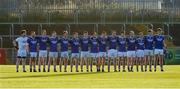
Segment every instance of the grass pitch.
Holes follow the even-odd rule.
[[[43,73],[44,72],[38,73],[40,72],[34,73],[30,73],[28,69],[29,69],[29,66],[25,67],[27,68],[27,73],[24,73],[21,71],[22,67],[20,67],[20,72],[18,73],[15,72],[15,65],[0,65],[0,88],[180,88],[180,65],[169,65],[164,67],[165,71],[166,72],[160,72],[158,69],[157,72],[107,72],[103,72],[105,73],[99,72],[100,73],[95,72],[95,65],[94,68],[94,72],[82,72],[84,73],[78,72],[80,73],[72,72],[72,73],[68,71],[67,73],[61,72],[54,73],[51,68],[51,72],[47,73],[49,72]],[[113,67],[110,69],[113,70]],[[107,67],[108,66],[104,67],[107,68]]]

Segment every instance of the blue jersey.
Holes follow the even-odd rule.
[[[47,48],[48,36],[40,36],[38,41],[40,48],[39,46],[39,50],[46,50]]]
[[[154,42],[154,36],[152,35],[149,35],[145,36],[145,49],[152,50],[153,50]]]
[[[157,35],[153,38],[156,38],[154,39],[155,43],[155,49],[163,49],[164,47],[164,36],[162,35]]]
[[[135,51],[136,44],[136,40],[135,37],[131,37],[127,38],[127,50],[131,51]]]
[[[62,37],[62,39],[61,37],[59,41],[60,45],[61,49],[60,48],[61,52],[68,51],[68,44],[69,42],[68,38]]]
[[[106,48],[107,44],[106,46],[107,38],[106,37],[102,37],[102,36],[98,38],[99,48],[99,52],[106,52]]]
[[[145,47],[144,42],[144,38],[142,37],[138,37],[136,40],[136,45],[137,49],[142,50],[144,50]]]
[[[79,38],[73,38],[70,40],[71,48],[71,53],[79,53],[79,50],[80,42]]]
[[[31,52],[37,52],[37,48],[38,40],[36,37],[29,37],[27,41],[28,43],[30,53]]]
[[[109,49],[116,49],[117,43],[117,37],[115,36],[116,37],[110,36],[108,37],[109,45]]]
[[[121,37],[121,35],[118,39],[118,51],[121,52],[126,52],[126,38],[125,37]]]
[[[91,53],[98,53],[98,38],[97,37],[93,37],[90,39],[91,49]]]
[[[89,41],[89,37],[82,37],[80,40],[81,47],[81,51],[88,51]]]
[[[50,51],[51,52],[57,52],[58,39],[58,37],[50,37],[49,39]]]

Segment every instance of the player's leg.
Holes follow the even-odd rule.
[[[66,57],[63,59],[64,63],[64,72],[67,72],[68,58],[70,57]]]
[[[84,59],[84,57],[81,57],[80,62],[81,68],[81,72],[83,72]],[[81,55],[82,55],[82,54],[81,53]]]
[[[121,69],[120,66],[121,68],[121,63],[122,57],[118,57],[118,69],[119,73]]]
[[[114,72],[117,72],[117,67],[116,69],[117,65],[117,58],[115,58],[117,57],[113,58],[114,70]]]
[[[59,57],[59,71],[62,72],[62,70],[63,58],[61,57]]]
[[[19,55],[16,59],[16,72],[19,72],[19,66],[21,59],[21,57]]]
[[[92,71],[94,57],[94,54],[91,54],[91,57],[89,63],[90,61],[90,70],[92,73],[93,69]]]
[[[73,68],[74,60],[74,56],[73,58],[71,54],[70,66],[71,73],[72,71],[73,73]]]
[[[123,68],[123,72],[126,72],[125,68],[126,64],[127,57],[124,56],[122,59],[123,60],[122,63]]]
[[[117,57],[115,55],[117,54],[115,53],[114,52],[115,56],[114,54],[115,57],[113,57],[113,62],[114,68],[114,72],[117,72],[116,65],[117,67]]]
[[[57,72],[56,67],[57,63],[58,53],[55,53],[54,55],[53,62],[54,68],[54,72]]]
[[[133,68],[136,58],[132,56],[130,60],[131,61],[130,66],[131,64],[131,70],[130,68],[131,72],[133,72]]]
[[[96,55],[97,56],[96,59],[97,72],[100,72],[100,60],[102,59]]]
[[[29,60],[30,72],[32,72],[32,63],[33,57],[30,56]]]
[[[141,72],[144,72],[143,66],[144,62],[144,57],[141,57],[140,62],[141,68]]]
[[[135,60],[136,65],[136,69],[137,73],[139,70],[138,65],[139,67],[139,63],[140,57],[137,57]]]
[[[32,63],[34,70],[33,68],[33,72],[37,72],[36,69],[36,58],[38,57],[34,57]]]
[[[42,57],[39,57],[38,60],[38,71],[41,72],[41,63]]]
[[[156,73],[156,70],[158,59],[159,58],[157,54],[155,54],[154,65],[154,70]]]
[[[26,72],[25,65],[26,67],[26,57],[22,57],[22,62],[23,68],[23,72]]]
[[[21,55],[22,59],[23,71],[24,72],[26,72],[25,65],[26,67],[26,61],[27,55],[26,51],[22,51]]]
[[[129,73],[130,71],[130,54],[128,50],[127,55],[127,67]]]
[[[159,59],[160,69],[162,72],[164,71],[163,66],[163,57],[164,59],[163,52],[164,54],[163,50],[160,50],[159,58],[160,57]]]
[[[53,59],[53,57],[51,55],[48,60],[48,72],[50,72],[50,68],[51,62]]]
[[[89,72],[89,57],[84,57],[84,59],[86,66],[86,71]]]
[[[43,72],[46,72],[46,65],[47,57],[43,57]]]
[[[149,56],[148,50],[145,50],[145,57],[144,61],[145,69],[145,73],[147,71],[147,67],[148,59],[148,54]]]
[[[69,56],[69,53],[67,52],[65,52],[65,59],[63,59],[64,61],[64,72],[67,72],[67,68]]]
[[[149,71],[152,72],[152,67],[153,55],[150,55],[149,58]]]
[[[35,55],[35,53],[34,52],[30,52],[29,64],[30,68],[30,72],[32,72],[32,67],[34,67]]]
[[[149,59],[149,55],[146,55],[145,60],[145,73],[147,71],[147,67]]]
[[[78,68],[79,60],[79,54],[76,54],[75,60],[76,72],[79,72]]]
[[[105,59],[107,58],[103,57],[101,59],[102,68],[102,72],[104,72]]]

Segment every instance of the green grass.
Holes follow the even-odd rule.
[[[26,73],[22,73],[21,71],[18,73],[15,72],[15,65],[0,65],[0,88],[8,88],[6,87],[13,88],[35,88],[33,87],[40,88],[90,88],[156,88],[180,88],[180,65],[172,65],[166,66],[164,67],[165,71],[166,72],[159,72],[159,70],[156,72],[130,72],[132,73],[126,72],[110,72],[98,73],[94,72],[90,73],[85,72],[81,73],[77,73],[73,72],[73,73],[68,72],[66,73],[61,72],[53,73],[55,72],[45,73],[41,72],[33,73],[28,72]],[[22,69],[21,66],[20,69]],[[95,65],[94,68],[95,70]]]

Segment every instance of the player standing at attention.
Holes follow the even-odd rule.
[[[90,69],[91,73],[93,70],[92,69],[94,59],[96,61],[96,65],[97,71],[97,73],[99,69],[98,65],[99,65],[97,61],[98,61],[98,39],[97,34],[98,33],[94,32],[92,37],[90,39],[91,48],[90,53],[91,53],[90,64]]]
[[[81,67],[81,72],[83,72],[83,68],[84,62],[85,60],[86,67],[86,71],[89,72],[89,61],[88,63],[89,59],[89,38],[88,33],[86,30],[83,34],[83,36],[80,40],[81,48],[81,59],[80,63]]]
[[[149,62],[149,71],[151,72],[152,71],[151,66],[152,68],[152,61],[154,61],[154,55],[153,57],[154,53],[153,51],[154,47],[154,41],[153,30],[150,29],[148,32],[148,33],[145,37],[145,60],[144,58],[145,62],[144,60],[145,66],[145,73],[147,70],[147,65]]]
[[[47,48],[48,36],[46,34],[46,30],[43,30],[42,33],[42,35],[40,36],[38,41],[39,45],[39,58],[38,62],[39,70],[38,68],[39,72],[41,72],[41,64],[43,61],[43,72],[46,72],[46,67],[47,53]]]
[[[106,56],[107,46],[106,42],[107,44],[107,38],[106,33],[104,30],[101,35],[98,39],[99,45],[99,55],[98,64],[102,64],[102,72],[104,72],[104,68]],[[98,72],[99,70],[100,72],[100,65],[98,66],[99,68]]]
[[[127,52],[126,47],[126,38],[124,32],[121,32],[121,34],[118,38],[118,58],[119,56],[118,65],[118,69],[120,73],[120,67],[121,63],[123,67],[123,72],[125,72],[125,66],[127,54],[126,50]]]
[[[141,72],[143,72],[144,56],[144,50],[145,46],[144,43],[144,39],[143,32],[140,32],[139,35],[136,40],[136,58],[137,56],[136,61],[136,65],[137,73],[139,71],[138,67],[140,63],[141,67]]]
[[[76,32],[74,32],[73,37],[70,41],[71,47],[71,73],[73,70],[73,65],[75,61],[76,71],[77,72],[79,72],[78,69],[79,53],[79,51],[80,41],[78,37],[78,33]]]
[[[117,58],[116,60],[117,56],[117,49],[116,48],[117,44],[117,40],[116,31],[112,31],[112,35],[108,37],[109,46],[108,55],[108,72],[110,72],[111,59],[112,61],[113,59],[114,68],[114,72],[117,72],[116,67],[116,62]]]
[[[35,31],[31,31],[31,35],[28,39],[28,41],[27,39],[29,49],[30,57],[30,64],[29,62],[30,66],[30,72],[32,72],[32,65],[34,67],[33,72],[37,72],[36,69],[36,62],[37,56],[37,52],[38,38],[37,40]]]
[[[48,65],[48,72],[50,72],[50,68],[51,62],[53,59],[54,71],[55,72],[57,72],[56,67],[57,60],[58,56],[58,49],[57,51],[58,47],[57,48],[58,44],[59,41],[58,40],[57,34],[54,30],[52,33],[52,35],[53,36],[49,37],[49,42],[48,42],[50,46],[49,58]]]
[[[13,44],[16,49],[17,49],[17,53],[16,68],[16,72],[19,72],[18,68],[19,69],[20,60],[21,61],[22,61],[23,68],[23,72],[26,72],[25,67],[26,63],[27,51],[28,50],[27,47],[27,43],[28,37],[26,35],[26,30],[22,30],[21,32],[21,36],[15,39],[15,41],[13,41]]]
[[[163,34],[162,36],[162,29],[160,28],[156,29],[158,30],[157,33],[157,35],[155,35],[155,41],[154,39],[155,43],[155,53],[154,53],[156,57],[155,61],[155,65],[154,63],[155,67],[154,71],[156,71],[156,66],[158,62],[160,63],[160,67],[162,72],[164,71],[163,68],[163,61],[164,53],[164,49],[166,46],[164,39],[165,39],[164,36]]]
[[[60,72],[62,71],[62,64],[64,60],[64,72],[67,72],[67,67],[68,61],[67,61],[69,57],[68,49],[69,41],[67,36],[68,32],[66,31],[63,32],[63,36],[64,37],[60,38],[59,43],[60,41],[60,50],[61,52],[59,64]]]
[[[127,48],[128,52],[127,50],[127,55],[128,61],[127,59],[128,72],[133,72],[133,67],[136,56],[136,51],[135,53],[136,47],[136,39],[134,35],[134,31],[130,31],[129,36],[127,39]]]

